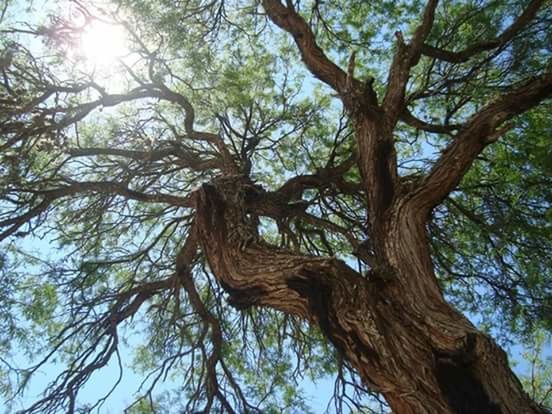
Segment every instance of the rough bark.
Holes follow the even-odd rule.
[[[536,413],[540,411],[522,390],[519,382],[509,368],[505,354],[490,338],[476,330],[468,321],[445,302],[433,274],[424,227],[425,219],[411,198],[404,197],[394,205],[385,224],[375,236],[383,244],[379,251],[393,271],[393,276],[383,278],[375,271],[367,276],[358,273],[338,259],[304,256],[269,245],[252,234],[240,233],[241,240],[236,238],[237,227],[248,227],[243,221],[255,203],[252,197],[236,198],[236,194],[245,193],[252,185],[244,177],[234,176],[219,179],[204,185],[195,193],[199,241],[211,269],[229,295],[231,303],[238,308],[253,306],[268,306],[303,318],[317,325],[338,350],[357,370],[367,385],[383,394],[394,411],[400,413]]]
[[[391,67],[385,97],[380,105],[371,84],[354,79],[354,53],[347,73],[333,63],[322,51],[308,25],[288,1],[285,6],[277,0],[263,0],[262,4],[272,21],[293,36],[305,64],[312,74],[337,91],[352,120],[358,151],[357,161],[366,200],[369,241],[362,244],[359,254],[372,268],[367,275],[359,274],[337,258],[309,257],[271,246],[258,237],[256,215],[280,214],[258,198],[261,191],[243,176],[227,175],[203,186],[194,193],[199,243],[212,271],[236,307],[267,306],[304,318],[317,326],[357,371],[368,386],[384,395],[395,413],[539,413],[544,411],[532,402],[509,367],[506,355],[497,345],[445,301],[434,273],[426,231],[426,226],[432,209],[455,188],[478,154],[504,130],[503,122],[536,105],[552,93],[551,74],[530,80],[490,103],[463,125],[445,127],[423,123],[424,128],[455,134],[450,145],[427,176],[414,188],[403,187],[397,172],[393,130],[401,117],[420,124],[408,111],[405,102],[405,87],[411,69],[423,54],[432,54],[434,50],[423,44],[431,31],[437,1],[429,1],[412,40],[407,43],[398,32],[396,53]],[[535,14],[541,2],[535,1],[498,40],[499,44],[509,41]],[[320,177],[305,176],[282,188],[281,193],[289,196]],[[489,47],[485,44],[460,53],[463,59]]]

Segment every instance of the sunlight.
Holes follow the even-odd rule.
[[[109,24],[96,20],[88,25],[85,29],[81,37],[80,48],[80,53],[85,59],[87,65],[91,65],[95,68],[101,68],[105,69],[114,64],[120,58],[128,54],[127,37],[125,30],[119,25]]]

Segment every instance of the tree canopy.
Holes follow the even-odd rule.
[[[385,305],[408,296],[414,312],[435,291],[503,346],[525,345],[534,374],[524,384],[536,407],[552,406],[552,368],[538,356],[552,329],[552,101],[552,6],[545,0],[379,1],[291,0],[81,1],[62,2],[6,0],[0,11],[0,345],[0,391],[13,408],[35,374],[50,364],[58,370],[41,397],[26,408],[27,412],[89,412],[105,400],[85,404],[78,395],[87,381],[110,363],[137,370],[145,378],[128,412],[308,412],[308,405],[296,384],[306,378],[336,377],[332,406],[338,412],[379,412],[402,406],[390,389],[409,385],[383,384],[384,363],[361,370],[373,349],[374,360],[391,360],[396,349],[389,345],[397,320],[383,317]],[[418,260],[402,269],[388,252],[401,241],[386,242],[394,227],[386,221],[410,202],[420,214],[422,234],[404,242]],[[82,37],[98,38],[108,26],[124,32],[124,50],[103,63],[89,55]],[[370,340],[354,330],[352,297],[371,306]],[[449,311],[419,312],[419,319],[430,326]],[[415,284],[422,269],[426,269],[435,285]],[[99,56],[109,55],[109,38],[101,38]],[[429,338],[426,343],[437,360],[441,353]],[[448,385],[442,387],[452,407],[456,403]],[[419,221],[407,218],[405,228],[416,227]],[[420,249],[427,242],[431,265]],[[413,349],[426,347],[410,337]],[[22,354],[30,365],[19,366]]]

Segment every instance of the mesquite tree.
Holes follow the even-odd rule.
[[[86,405],[78,394],[89,379],[132,348],[145,380],[130,412],[301,412],[307,409],[293,382],[304,375],[319,376],[337,372],[335,409],[373,410],[374,400],[398,413],[545,413],[546,396],[528,395],[511,370],[505,353],[489,335],[491,331],[500,341],[519,340],[551,326],[550,272],[552,187],[550,121],[552,14],[549,1],[538,0],[390,2],[285,0],[139,1],[120,0],[107,3],[73,1],[56,5],[6,1],[1,12],[0,125],[1,354],[2,391],[13,400],[41,368],[55,360],[60,372],[27,412],[86,411],[100,403]],[[104,67],[88,57],[82,39],[98,21],[125,31],[126,51]],[[9,361],[26,351],[36,359],[24,370]],[[154,392],[167,375],[176,392],[162,398]]]

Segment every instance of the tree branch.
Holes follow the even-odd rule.
[[[270,19],[278,26],[292,35],[298,47],[304,62],[312,74],[335,90],[340,93],[345,91],[347,82],[347,74],[327,57],[317,43],[314,35],[308,24],[305,21],[294,9],[290,1],[287,7],[282,4],[279,0],[263,0],[262,4]]]
[[[13,234],[22,226],[48,209],[54,201],[65,197],[81,193],[95,192],[104,194],[119,195],[129,199],[145,202],[162,203],[183,207],[192,207],[191,199],[161,193],[153,194],[149,194],[129,189],[126,184],[105,181],[103,182],[75,182],[69,185],[53,189],[47,190],[15,189],[21,193],[28,193],[35,194],[43,197],[42,201],[30,209],[25,213],[11,218],[0,221],[0,228],[8,227],[8,229],[0,233],[0,241],[1,241]]]
[[[125,198],[144,202],[165,203],[172,205],[184,207],[191,207],[192,205],[189,199],[162,193],[149,194],[130,189],[126,184],[108,181],[98,182],[91,181],[89,182],[75,182],[70,185],[50,190],[26,190],[30,192],[43,195],[49,199],[54,199],[73,194],[80,193],[93,192],[123,196]]]
[[[517,19],[496,38],[489,40],[475,43],[462,50],[457,52],[449,51],[425,44],[422,47],[422,54],[437,59],[454,63],[460,63],[465,62],[477,54],[503,46],[511,40],[529,24],[533,20],[541,6],[544,4],[544,0],[532,0]]]
[[[211,328],[211,340],[213,348],[207,362],[207,382],[208,405],[212,404],[212,400],[216,396],[225,408],[227,412],[231,413],[235,412],[220,389],[217,370],[218,363],[223,367],[223,371],[228,378],[230,384],[245,407],[249,405],[240,387],[233,377],[230,371],[224,368],[223,355],[223,332],[220,322],[205,304],[196,288],[191,271],[193,263],[197,256],[199,244],[199,234],[195,220],[191,225],[188,235],[185,242],[179,252],[176,261],[176,274],[180,283],[186,292],[192,307],[196,314],[200,317],[204,324]]]
[[[69,148],[65,151],[72,157],[84,157],[102,155],[123,157],[131,160],[149,162],[159,161],[167,158],[173,156],[179,160],[178,164],[196,171],[205,171],[213,169],[222,169],[223,167],[221,160],[216,158],[206,159],[200,159],[197,154],[187,152],[179,148],[176,145],[171,147],[154,149],[150,151],[144,151],[125,149],[95,147],[79,148]]]
[[[320,168],[315,174],[301,175],[293,177],[284,183],[276,192],[277,193],[288,200],[299,200],[304,190],[311,188],[321,188],[332,184],[333,183],[340,183],[344,182],[343,175],[351,169],[356,163],[356,156],[351,156],[341,164],[333,167]],[[354,183],[346,183],[353,187],[354,187]],[[355,191],[359,191],[359,188],[354,188]]]
[[[118,346],[119,342],[118,327],[124,321],[133,317],[144,303],[152,297],[174,284],[172,278],[157,281],[146,282],[113,295],[106,301],[114,300],[113,304],[104,312],[98,315],[94,320],[84,323],[84,319],[90,314],[97,315],[89,310],[84,316],[79,315],[82,319],[75,321],[62,330],[56,337],[52,338],[53,348],[43,359],[30,369],[30,374],[35,372],[51,360],[52,356],[78,334],[84,335],[89,341],[82,342],[87,345],[78,350],[66,369],[50,384],[47,394],[21,413],[30,413],[59,412],[62,408],[73,413],[77,395],[91,375],[108,364],[113,354],[118,354]]]
[[[408,109],[409,108],[404,108],[403,112],[400,119],[407,124],[417,129],[427,131],[427,132],[438,133],[451,134],[455,130],[457,130],[462,126],[457,124],[444,125],[436,124],[431,124],[420,119],[414,116]]]
[[[433,25],[434,18],[438,0],[429,0],[425,8],[422,21],[415,31],[414,35],[410,43],[406,44],[404,40],[401,32],[396,32],[397,42],[396,51],[389,71],[389,75],[387,85],[387,90],[382,105],[386,115],[386,121],[388,129],[392,129],[395,125],[402,112],[404,104],[404,100],[406,84],[410,75],[410,68],[417,64],[421,55],[422,47],[423,43],[429,34]]]
[[[384,344],[377,326],[372,323],[374,315],[378,312],[375,299],[376,295],[371,286],[376,287],[362,275],[356,272],[343,262],[332,257],[316,257],[298,254],[269,245],[261,240],[244,247],[229,241],[227,235],[236,222],[243,219],[224,194],[228,189],[220,190],[217,185],[205,184],[195,192],[198,230],[201,248],[215,277],[230,296],[229,302],[239,309],[255,306],[266,306],[289,314],[296,315],[317,325],[328,338],[367,379],[378,371],[378,353],[373,351],[383,349]]]
[[[538,77],[530,79],[487,105],[470,119],[457,134],[453,142],[446,148],[429,173],[414,191],[411,201],[417,209],[426,214],[444,199],[459,183],[475,159],[486,146],[497,139],[497,134],[505,132],[503,124],[510,119],[534,107],[544,100],[552,95],[552,73],[546,73]]]

